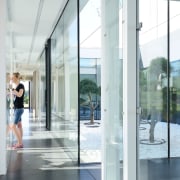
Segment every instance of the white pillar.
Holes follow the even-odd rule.
[[[38,71],[34,71],[33,73],[32,86],[32,93],[31,100],[32,104],[33,112],[36,118],[37,116],[38,118],[39,112],[39,97],[38,99],[39,95],[39,83],[38,85],[39,81],[39,73]]]
[[[35,97],[36,101],[36,105],[35,108],[36,106],[35,113],[35,117],[38,117],[39,119],[40,115],[40,111],[39,100],[39,94],[40,96],[39,91],[40,93],[39,89],[40,85],[39,84],[40,80],[39,76],[40,78],[39,71],[38,69],[37,71],[34,72],[36,72],[35,75],[36,80],[36,84],[35,89],[36,87]]]
[[[120,180],[120,155],[122,152],[120,149],[121,144],[120,143],[120,134],[122,133],[122,129],[120,128],[122,119],[120,115],[122,111],[122,107],[120,107],[120,96],[122,95],[121,90],[121,85],[122,81],[121,74],[121,63],[119,57],[119,1],[115,0],[102,0],[101,3],[102,11],[101,9],[102,25],[102,44],[101,77],[101,98],[102,126],[102,180]]]
[[[6,0],[0,0],[0,60],[1,64],[0,77],[0,94],[1,98],[0,109],[0,114],[1,118],[0,123],[0,161],[0,175],[2,175],[6,174],[6,166],[7,168],[6,159],[6,77],[5,79],[6,73],[6,68],[5,51],[5,47],[6,29]]]
[[[69,67],[70,65],[68,59],[65,59],[65,63],[64,65],[65,69],[64,73],[65,79],[65,120],[70,120],[70,109],[71,111],[70,106],[70,67]]]
[[[123,19],[124,25],[123,56],[123,71],[124,69],[123,80],[123,99],[124,97],[123,104],[123,110],[124,114],[123,121],[123,135],[124,157],[123,172],[124,180],[136,180],[137,178],[137,136],[136,109],[136,85],[137,81],[136,76],[136,41],[137,43],[136,34],[136,17],[137,19],[136,12],[136,1],[128,0],[124,0],[123,8],[124,16],[123,15],[124,21]]]
[[[59,98],[60,94],[59,83],[59,68],[55,68],[55,73],[54,71],[55,75],[55,99],[53,100],[55,100],[56,114],[59,115],[59,103],[60,105]]]

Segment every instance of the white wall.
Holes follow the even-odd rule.
[[[5,50],[5,46],[6,28],[6,0],[0,0],[0,60],[1,64],[0,77],[0,94],[1,98],[0,109],[1,120],[0,121],[0,159],[0,175],[2,175],[6,173],[6,133],[6,90],[6,79],[5,77],[6,73],[6,69]]]

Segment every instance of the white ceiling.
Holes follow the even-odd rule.
[[[39,56],[43,49],[46,40],[50,35],[65,5],[67,0],[7,0],[8,14],[8,44],[8,51],[7,61],[9,66],[7,67],[12,69],[13,66],[13,71],[18,71],[22,74],[31,74],[37,68],[38,68],[37,64],[37,60]]]

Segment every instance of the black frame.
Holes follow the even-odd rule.
[[[49,130],[51,130],[51,38],[57,26],[57,25],[61,18],[66,8],[69,1],[70,0],[68,0],[65,5],[61,13],[59,18],[58,18],[57,22],[50,35],[50,37],[47,41],[45,46],[45,50],[46,68],[46,84],[45,97],[46,117],[46,128]],[[79,16],[80,12],[80,4],[79,0],[77,0],[77,39],[78,45],[77,43],[78,67],[78,124],[77,122],[78,130],[78,143],[77,141],[78,147],[78,165],[80,165],[80,112],[79,114],[80,108],[80,92],[79,88],[80,76],[80,27],[79,29],[80,24],[80,20]]]
[[[46,128],[49,130],[51,130],[51,39],[48,39],[45,46],[45,64],[46,78],[46,82],[45,99],[46,115]]]

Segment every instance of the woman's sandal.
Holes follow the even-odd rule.
[[[12,147],[15,149],[23,148],[23,144],[16,144]]]
[[[15,147],[19,144],[15,143],[17,144],[13,144],[12,147]]]

